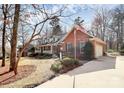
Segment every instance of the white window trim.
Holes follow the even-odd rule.
[[[85,53],[81,51],[81,43],[86,43],[83,41],[79,41],[80,45],[79,43],[80,47],[80,54],[81,54]]]

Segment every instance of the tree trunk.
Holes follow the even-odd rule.
[[[7,3],[5,6],[3,3],[2,7],[4,19],[3,21],[4,21],[3,25],[3,29],[2,40],[2,67],[6,66],[5,65],[5,37],[6,27],[7,13],[7,5],[8,7]]]
[[[15,70],[16,63],[17,59],[17,48],[16,50],[17,42],[17,33],[18,29],[19,17],[20,9],[20,5],[18,4],[16,4],[15,7],[14,22],[13,25],[13,29],[11,43],[11,51],[10,64],[10,71],[14,71],[15,74],[17,74],[17,70]]]
[[[24,52],[24,51],[29,45],[32,40],[33,36],[29,41],[29,42],[24,45],[23,46],[23,47],[20,52],[18,56],[18,58],[15,64],[15,66],[14,70],[15,74],[17,74],[17,70],[18,64],[23,52]]]

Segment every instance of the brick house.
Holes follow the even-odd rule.
[[[53,39],[57,41],[53,42],[48,42],[44,44],[45,43],[41,43],[38,47],[37,50],[39,47],[39,51],[43,52],[41,53],[46,53],[55,54],[59,55],[60,51],[61,50],[63,54],[64,55],[77,58],[80,59],[84,58],[83,57],[83,47],[84,47],[86,42],[89,40],[93,43],[94,49],[94,57],[96,58],[100,56],[103,56],[104,51],[105,53],[106,43],[100,39],[95,37],[88,34],[83,27],[79,26],[74,26],[71,31],[70,31],[66,34],[63,36],[59,36],[58,35],[59,39],[55,38]],[[47,41],[49,41],[48,39]]]

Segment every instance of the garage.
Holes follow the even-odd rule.
[[[105,53],[106,43],[105,42],[98,38],[93,38],[91,39],[90,39],[93,44],[94,48],[94,57],[97,58],[101,56],[103,56],[104,51]]]

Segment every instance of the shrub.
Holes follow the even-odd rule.
[[[42,53],[38,55],[35,57],[39,59],[52,58],[52,54],[44,53]]]
[[[57,62],[51,65],[51,70],[57,73],[62,69],[62,64]]]
[[[84,47],[84,58],[87,60],[92,60],[93,58],[93,54],[94,50],[93,45],[89,40],[88,43],[87,41]]]
[[[29,57],[34,57],[38,56],[38,53],[32,53],[34,54],[30,54]]]
[[[79,63],[79,61],[72,58],[67,57],[62,60],[62,64],[65,66],[69,66],[78,65]]]
[[[36,53],[35,52],[35,47],[33,47],[29,49],[28,52]]]

